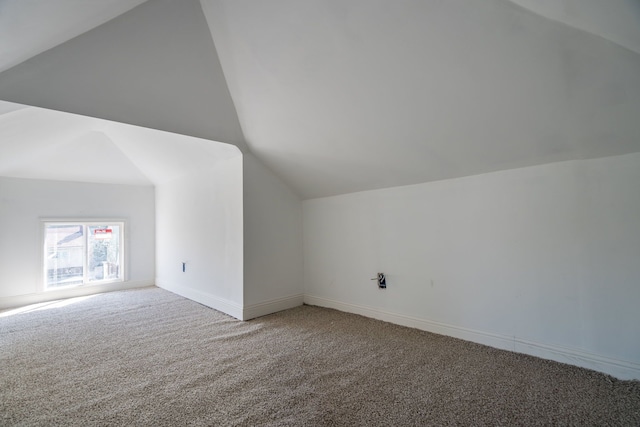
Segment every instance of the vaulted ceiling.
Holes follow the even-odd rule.
[[[155,185],[169,181],[196,170],[208,168],[221,161],[240,155],[238,148],[229,144],[215,143],[211,141],[142,127],[35,107],[24,106],[0,101],[0,176],[34,179],[137,185]]]
[[[608,156],[640,151],[640,1],[634,0],[396,0],[240,0],[147,0],[104,0],[98,3],[75,0],[0,0],[0,99],[234,144],[256,155],[304,199],[443,179],[564,160]],[[21,145],[18,136],[3,134],[19,111],[8,111],[0,116],[0,154],[18,156],[2,144]],[[89,137],[74,140],[75,146],[102,147],[105,133],[88,126]],[[46,131],[37,136],[55,145],[65,134]],[[158,143],[158,158],[174,156],[171,150]],[[30,124],[20,121],[27,139]],[[118,145],[126,148],[126,137]]]

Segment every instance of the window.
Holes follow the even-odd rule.
[[[44,221],[44,284],[45,290],[59,289],[64,287],[120,281],[124,281],[123,252],[124,222],[112,221],[95,222],[79,221],[68,222],[52,221]]]

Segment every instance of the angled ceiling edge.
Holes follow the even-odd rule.
[[[58,0],[54,1],[44,0],[27,1],[15,0],[3,0],[0,15],[0,73],[26,60],[73,38],[102,24],[138,6],[146,0],[102,0],[98,2],[80,2],[73,0]]]
[[[244,137],[202,8],[198,0],[173,1],[159,0],[145,3],[92,30],[38,55],[0,74],[0,99],[12,102],[79,114],[232,144],[245,151]]]

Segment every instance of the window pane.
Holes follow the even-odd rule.
[[[79,284],[83,284],[83,255],[85,251],[84,244],[83,229],[83,225],[70,225],[47,225],[45,228],[45,250],[46,288],[53,288]]]
[[[88,242],[87,246],[88,254],[88,278],[89,282],[96,281],[120,279],[120,225],[106,225],[94,225],[88,226]]]

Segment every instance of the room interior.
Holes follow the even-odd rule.
[[[634,0],[537,2],[533,0],[449,1],[347,1],[113,0],[81,5],[71,0],[26,2],[3,2],[0,17],[0,309],[55,299],[155,285],[244,321],[306,304],[332,308],[494,347],[592,369],[622,379],[640,379],[640,119],[640,4]],[[100,217],[124,218],[127,222],[127,277],[121,282],[44,292],[42,282],[41,219]],[[386,275],[386,290],[371,280],[380,271]]]

